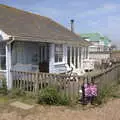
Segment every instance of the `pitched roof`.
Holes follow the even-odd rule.
[[[26,40],[33,41],[49,42],[58,43],[63,43],[75,45],[79,45],[88,46],[89,44],[90,43],[84,40],[79,36],[69,30],[61,25],[50,19],[46,17],[35,14],[17,9],[15,8],[0,4],[0,29],[2,30],[9,35],[14,36],[16,40],[23,40],[28,41]]]
[[[86,34],[81,34],[81,37],[84,38],[88,38],[89,40],[94,42],[99,41],[103,41],[105,43],[103,44],[107,46],[111,41],[108,37],[104,36],[99,33],[88,33]]]
[[[98,33],[87,33],[85,34],[81,34],[81,37],[90,39],[90,41],[99,41],[100,39],[100,34]]]

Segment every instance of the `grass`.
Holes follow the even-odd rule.
[[[14,101],[19,101],[24,103],[29,104],[31,105],[36,104],[36,97],[33,95],[29,93],[27,93],[23,91],[16,89],[12,89],[14,90],[9,91],[7,95],[4,95],[0,94],[0,105],[2,105],[7,104]],[[100,105],[106,102],[111,98],[117,99],[116,98],[120,99],[120,82],[116,84],[114,84],[111,86],[107,85],[109,86],[104,86],[104,87],[99,94],[99,95],[96,101],[97,104]],[[84,110],[85,106],[87,108],[85,105],[84,108],[81,104],[77,104],[78,103],[74,104],[69,104],[69,106],[73,107],[71,108],[76,108],[76,107],[81,109],[82,107]],[[63,99],[62,103],[64,105],[63,103],[66,102],[66,99]],[[43,95],[46,97],[45,91],[44,90]],[[48,92],[47,95],[49,95]],[[51,97],[51,94],[50,95]]]
[[[118,84],[114,90],[113,94],[111,94],[111,97],[120,99],[120,84]]]
[[[112,84],[110,87],[110,85],[106,85],[101,89],[97,98],[95,102],[96,103],[99,105],[100,105],[107,102],[109,99],[114,98],[120,98],[120,91],[119,93],[120,89],[120,84],[116,83]]]
[[[9,96],[0,95],[0,104],[4,104],[9,102],[11,100],[7,97]]]

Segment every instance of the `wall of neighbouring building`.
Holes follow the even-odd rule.
[[[100,64],[103,59],[105,60],[110,58],[110,53],[90,53],[89,56],[90,59],[94,59],[92,60],[99,62]]]
[[[118,61],[120,61],[120,51],[113,51],[111,54],[111,59]]]

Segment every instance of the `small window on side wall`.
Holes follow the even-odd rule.
[[[57,63],[58,62],[62,62],[63,60],[63,45],[59,44],[55,44],[55,62]]]
[[[6,70],[6,53],[5,50],[6,52],[5,47],[5,43],[0,43],[0,70]]]

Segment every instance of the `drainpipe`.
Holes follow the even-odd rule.
[[[11,44],[15,39],[14,36],[9,37],[10,41],[8,42],[7,43],[7,44]]]

